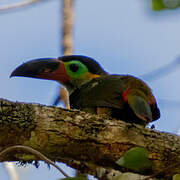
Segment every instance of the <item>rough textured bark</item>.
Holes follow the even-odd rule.
[[[1,99],[0,102],[0,151],[9,146],[14,145],[25,145],[30,146],[44,154],[52,160],[62,162],[67,162],[76,168],[82,169],[73,163],[74,162],[79,161],[91,164],[93,167],[98,166],[102,166],[106,168],[112,168],[123,172],[132,171],[121,167],[115,163],[126,151],[133,147],[145,147],[148,151],[148,158],[153,161],[153,168],[151,174],[156,173],[169,166],[177,162],[180,162],[180,138],[179,136],[150,129],[144,128],[138,125],[129,124],[119,120],[111,119],[104,117],[97,116],[74,110],[66,110],[61,108],[44,106],[37,104],[16,103]],[[23,160],[27,161],[35,159],[35,157],[31,155],[27,155],[14,152],[5,157],[1,157],[0,161],[15,160]],[[170,168],[163,172],[163,176],[168,177],[180,172],[180,165],[175,166],[177,167]],[[149,172],[141,172],[144,174],[149,174]]]

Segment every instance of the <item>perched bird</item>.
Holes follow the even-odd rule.
[[[109,116],[114,118],[123,120],[127,122],[140,124],[145,125],[153,121],[157,120],[160,116],[160,112],[155,99],[150,89],[145,82],[133,76],[129,75],[110,75],[102,68],[98,62],[93,59],[89,57],[76,55],[72,55],[68,56],[64,56],[57,58],[45,58],[33,60],[27,62],[23,64],[18,67],[12,72],[11,76],[19,76],[37,78],[43,79],[54,80],[59,82],[65,86],[69,93],[70,107],[88,112],[98,114],[105,114]]]

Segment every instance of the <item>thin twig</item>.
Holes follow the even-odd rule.
[[[15,168],[15,165],[11,162],[4,162],[4,165],[8,173],[10,179],[13,180],[18,180],[19,179],[18,174]]]
[[[46,1],[44,0],[25,0],[27,1],[19,2],[12,4],[0,6],[0,11],[4,11],[14,9],[20,8],[31,5],[31,4],[36,3],[42,1]]]
[[[18,145],[14,145],[16,146],[11,146],[7,148],[0,152],[0,158],[2,159],[3,156],[6,156],[4,155],[12,151],[19,150],[23,150],[31,153],[38,157],[42,160],[43,160],[47,163],[50,164],[59,170],[65,177],[69,177],[64,171],[51,160],[44,155],[38,151],[28,146]]]
[[[66,109],[70,109],[69,99],[69,95],[67,90],[63,87],[60,88],[59,101],[63,101]]]
[[[169,73],[174,71],[177,68],[179,68],[180,62],[180,56],[177,57],[177,58],[168,64],[161,67],[151,72],[145,74],[141,76],[140,77],[150,82],[151,81],[153,81],[159,78],[163,77]]]
[[[155,177],[160,174],[166,171],[179,165],[180,165],[180,162],[178,162],[173,164],[169,166],[168,166],[160,171],[156,173],[155,173],[152,175],[148,177],[147,177],[144,179],[142,180],[150,180],[150,179]],[[174,160],[175,160],[175,159],[174,158]]]

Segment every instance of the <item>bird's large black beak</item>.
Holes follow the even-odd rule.
[[[24,63],[18,67],[11,73],[10,77],[19,76],[25,77],[29,77],[43,79],[55,80],[61,82],[61,79],[67,78],[63,62],[57,59],[53,58],[41,58],[43,59],[38,59],[29,61],[25,63]]]

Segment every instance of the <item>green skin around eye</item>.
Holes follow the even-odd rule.
[[[78,61],[73,61],[64,63],[65,64],[65,68],[66,72],[70,77],[71,78],[75,78],[79,79],[88,72],[88,68],[82,63]],[[80,67],[79,68],[76,72],[72,72],[69,67],[70,67],[71,64],[76,64]]]

